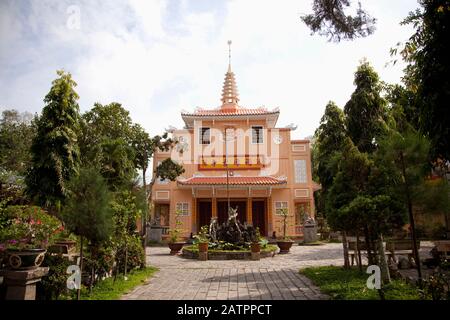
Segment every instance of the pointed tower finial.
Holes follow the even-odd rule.
[[[228,39],[229,53],[229,63],[228,70],[225,77],[222,94],[222,103],[221,110],[226,111],[233,111],[238,109],[239,96],[235,79],[234,74],[231,70],[231,47],[232,41]]]
[[[229,52],[229,71],[231,68],[231,47],[232,41],[230,40],[228,40]]]

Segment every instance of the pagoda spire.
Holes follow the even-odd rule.
[[[231,45],[232,43],[230,39],[228,42],[229,50],[229,61],[228,70],[225,76],[222,93],[222,100],[221,98],[222,103],[221,110],[228,111],[234,111],[239,108],[238,104],[239,98],[237,87],[234,74],[231,69]]]

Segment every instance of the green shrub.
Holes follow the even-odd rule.
[[[432,274],[429,278],[423,281],[423,290],[422,294],[425,298],[431,296],[432,300],[450,300],[450,278],[443,273],[438,271]]]
[[[127,257],[127,272],[131,270],[139,267],[145,264],[145,255],[139,236],[127,236],[127,245],[121,245],[117,251],[116,256],[116,261],[118,270],[121,274],[125,269],[125,257]]]
[[[84,272],[90,273],[89,280],[93,281],[94,285],[98,280],[111,274],[113,268],[114,262],[114,251],[110,245],[106,244],[101,245],[89,246],[85,253],[84,260],[84,268],[83,266]],[[90,279],[93,269],[95,279]]]
[[[43,266],[49,267],[49,272],[47,276],[43,277],[41,281],[37,284],[37,298],[41,300],[57,300],[62,294],[66,292],[67,288],[67,280],[69,276],[66,272],[68,266],[72,264],[68,260],[68,259],[60,255],[54,255],[46,254]]]

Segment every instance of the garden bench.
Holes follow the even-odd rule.
[[[414,256],[413,245],[412,240],[408,239],[404,240],[388,240],[386,243],[386,255],[388,258],[388,264],[392,261],[395,263],[397,263],[396,255],[405,255],[407,256],[410,263],[413,264]],[[420,247],[420,241],[417,241],[417,248],[419,251]]]
[[[356,263],[358,266],[358,253],[356,247],[356,241],[348,241],[348,247],[349,253],[351,260],[351,265],[353,266],[356,259]],[[364,252],[367,253],[367,249],[366,245],[364,241],[359,241],[359,249],[362,254]]]
[[[435,241],[436,248],[441,257],[446,260],[450,260],[450,240],[444,240],[442,241]]]

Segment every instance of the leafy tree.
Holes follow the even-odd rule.
[[[169,138],[168,137],[168,133],[166,132],[161,136],[157,135],[151,138],[140,125],[137,124],[132,127],[132,145],[135,152],[135,167],[136,167],[142,170],[143,184],[143,189],[147,200],[147,189],[146,174],[150,160],[157,150],[164,151],[170,150],[176,142]],[[142,218],[142,223],[143,235],[145,235],[145,228],[147,216],[147,210],[144,210]],[[156,180],[152,180],[151,185],[152,187],[155,181]],[[177,168],[175,165],[173,168]]]
[[[135,154],[133,148],[126,143],[122,138],[113,140],[105,139],[101,144],[101,155],[100,172],[105,179],[112,190],[120,190],[131,184],[131,182],[136,176],[135,166],[133,160]]]
[[[30,163],[31,158],[30,151],[32,140],[35,135],[36,129],[32,114],[26,112],[22,113],[12,109],[13,110],[6,110],[2,112],[2,117],[0,120],[0,169],[13,172],[19,175],[24,175]]]
[[[138,169],[142,170],[142,175],[144,190],[146,185],[146,175],[149,163],[154,151],[153,148],[153,141],[148,134],[139,124],[135,124],[132,128],[132,145],[135,152],[135,165]]]
[[[37,133],[32,143],[31,150],[31,167],[26,176],[27,193],[39,203],[48,206],[57,205],[67,197],[67,181],[77,174],[79,163],[79,150],[77,138],[79,119],[79,107],[77,101],[79,97],[75,91],[76,83],[72,79],[71,74],[64,71],[56,71],[59,77],[52,82],[52,86],[44,101],[46,105],[43,110],[41,116],[37,122]]]
[[[335,174],[336,168],[333,168],[333,164],[331,161],[336,152],[341,152],[347,135],[346,134],[344,115],[341,109],[338,108],[335,103],[330,101],[327,105],[319,126],[315,133],[316,141],[314,145],[316,156],[314,159],[316,163],[316,172],[322,186],[322,190],[327,190],[331,185]]]
[[[112,210],[110,205],[111,199],[111,194],[105,181],[95,168],[81,168],[79,175],[74,177],[69,184],[70,193],[63,211],[62,218],[69,230],[80,236],[80,241],[81,245],[80,252],[80,269],[83,270],[83,247],[84,239],[88,240],[94,248],[104,241],[108,239],[112,230]]]
[[[89,111],[83,114],[82,131],[80,139],[80,144],[84,163],[91,163],[98,166],[102,161],[102,144],[109,140],[113,140],[122,139],[127,145],[131,146],[132,136],[132,121],[128,111],[122,107],[119,103],[114,102],[107,105],[103,105],[99,103],[95,103],[93,108]]]
[[[386,116],[386,111],[385,107],[386,101],[380,96],[381,88],[378,75],[367,61],[363,61],[356,71],[354,83],[357,87],[352,94],[351,98],[344,107],[344,112],[346,116],[346,125],[349,136],[361,152],[367,152],[371,153],[375,150],[376,140],[384,133],[386,129],[384,121]]]
[[[416,95],[416,102],[421,130],[429,137],[431,144],[430,152],[433,160],[440,159],[446,161],[450,161],[450,113],[448,109],[448,102],[450,98],[450,62],[448,58],[450,54],[450,43],[448,39],[448,31],[450,27],[450,6],[447,0],[419,0],[422,8],[410,13],[408,17],[404,20],[402,24],[411,24],[415,27],[416,31],[405,45],[401,53],[408,64],[404,80]]]
[[[129,112],[116,102],[104,106],[97,102],[92,109],[84,114],[82,123],[80,143],[81,147],[83,163],[94,166],[100,171],[112,190],[119,190],[130,184],[136,176],[136,163],[135,165],[136,152],[133,147],[133,124]]]
[[[116,193],[114,201],[112,203],[113,215],[114,237],[112,240],[113,246],[116,252],[116,270],[115,275],[117,276],[118,272],[123,270],[125,277],[129,267],[145,266],[144,249],[139,245],[136,249],[133,245],[137,242],[139,243],[135,233],[136,227],[136,219],[142,215],[138,197],[129,191],[124,191]],[[135,248],[133,254],[137,256],[129,255],[129,249]],[[133,263],[130,263],[133,259],[137,260]]]
[[[111,196],[106,183],[102,177],[95,168],[82,168],[79,175],[73,178],[69,183],[70,193],[63,211],[63,220],[71,231],[78,235],[80,235],[93,242],[100,242],[106,240],[110,234],[111,230],[112,214],[110,206]]]
[[[149,190],[148,199],[152,200],[152,191],[154,183],[159,179],[163,180],[167,179],[174,182],[177,178],[179,176],[185,172],[185,170],[182,165],[180,165],[169,158],[166,158],[162,163],[157,166],[153,173],[152,179],[149,185],[148,190]],[[145,239],[144,241],[144,247],[145,245]]]
[[[375,30],[376,19],[371,17],[364,9],[363,11],[360,2],[355,15],[346,15],[345,11],[352,3],[348,0],[313,0],[313,13],[301,16],[302,21],[311,29],[312,33],[319,33],[319,35],[329,37],[329,41],[333,41],[338,42],[342,40],[352,40],[356,38],[370,36]]]
[[[415,261],[420,261],[416,241],[417,241],[413,211],[413,206],[416,199],[420,199],[419,194],[424,183],[424,179],[428,171],[428,158],[429,144],[428,140],[411,127],[407,130],[402,132],[391,130],[388,137],[380,141],[380,148],[378,152],[379,159],[387,166],[397,173],[396,176],[401,177],[393,181],[398,190],[397,194],[403,201],[404,207],[408,212],[414,250]],[[419,282],[421,282],[422,277],[420,263],[416,263],[417,267]]]
[[[332,161],[336,162],[337,171],[335,177],[331,186],[326,194],[325,207],[327,214],[327,221],[332,229],[343,231],[344,267],[349,267],[348,252],[346,237],[346,233],[351,232],[360,227],[357,222],[361,220],[358,214],[351,214],[355,211],[344,210],[357,196],[366,192],[371,163],[366,154],[359,152],[350,139],[346,138],[343,148],[340,153],[335,153]]]
[[[184,173],[185,171],[182,165],[180,165],[169,158],[167,158],[159,165],[157,166],[151,181],[150,186],[150,190],[154,183],[155,183],[156,179],[160,179],[163,180],[167,179],[171,181],[175,181],[177,177]]]
[[[388,104],[388,114],[394,122],[391,126],[398,126],[400,131],[406,124],[411,125],[416,129],[420,129],[419,118],[419,111],[415,102],[415,93],[408,88],[398,84],[394,85],[385,85],[384,91],[386,91],[385,98]]]
[[[313,174],[321,184],[321,189],[314,193],[315,202],[318,216],[325,218],[326,214],[325,205],[325,201],[328,191],[331,186],[337,171],[336,162],[332,161],[336,153],[341,152],[346,137],[346,133],[344,121],[344,115],[341,109],[338,108],[334,102],[330,101],[327,105],[319,126],[314,135],[315,141],[312,147],[312,152]]]

